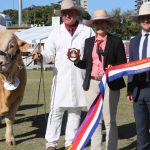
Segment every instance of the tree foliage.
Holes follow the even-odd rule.
[[[121,9],[119,8],[112,10],[111,14],[110,15],[115,17],[118,18],[118,23],[110,29],[111,31],[112,32],[120,36],[124,39],[130,39],[131,37],[136,35],[140,30],[140,29],[139,25],[131,20],[131,16],[135,15],[134,14],[134,12],[129,10],[128,10],[125,12],[121,13]]]
[[[35,6],[33,5],[29,7],[22,10],[22,14],[23,18],[22,17],[23,24],[28,24],[26,25],[34,24],[38,24],[51,25],[51,21],[52,21],[51,19],[54,14],[54,9],[55,9],[57,5],[45,6]],[[14,10],[8,9],[10,10],[4,10],[3,12],[4,14],[8,14],[12,19],[13,20],[13,24],[18,24],[18,10]]]

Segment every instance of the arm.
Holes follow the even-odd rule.
[[[86,52],[87,48],[87,40],[86,38],[84,48],[83,59],[82,60],[78,59],[74,64],[76,64],[74,65],[81,69],[86,69],[87,55],[87,50]]]
[[[43,57],[43,62],[46,63],[54,63],[55,59],[56,52],[55,39],[56,35],[57,37],[56,31],[51,31],[51,32],[45,43],[44,48],[44,49],[41,53]]]
[[[121,38],[117,37],[118,36],[113,36],[113,42],[112,40],[113,44],[112,46],[114,50],[112,54],[111,52],[111,56],[113,61],[109,61],[108,59],[108,64],[106,64],[105,69],[109,68],[110,67],[126,63],[127,61],[125,51],[124,45]],[[110,51],[112,50],[110,47]]]
[[[37,60],[35,61],[41,62],[43,61],[45,63],[52,63],[50,62],[54,63],[55,53],[55,49],[54,38],[51,37],[54,37],[52,32],[47,39],[44,46],[44,50],[42,50],[40,54],[40,52],[33,52],[32,55],[32,59]]]
[[[134,100],[132,95],[133,87],[134,87],[133,83],[133,79],[134,75],[130,75],[128,76],[127,87],[127,99],[129,103],[133,103]],[[133,43],[134,42],[130,41],[129,48],[129,62],[132,62],[133,61],[133,57],[132,52]]]

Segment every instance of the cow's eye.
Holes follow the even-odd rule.
[[[14,45],[12,44],[11,43],[10,48],[14,48]]]

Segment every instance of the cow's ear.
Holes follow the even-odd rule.
[[[20,50],[20,52],[27,52],[27,51],[29,48],[29,44],[27,42],[20,40],[16,35],[15,37],[17,41],[18,45],[18,46]]]
[[[27,51],[29,48],[29,44],[23,41],[22,42],[21,41],[19,45],[18,43],[19,48],[21,52],[27,52]]]

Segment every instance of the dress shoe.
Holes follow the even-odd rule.
[[[56,150],[55,147],[49,147],[45,150]]]
[[[68,146],[64,149],[66,150],[70,150],[69,149],[71,146],[72,145]]]

